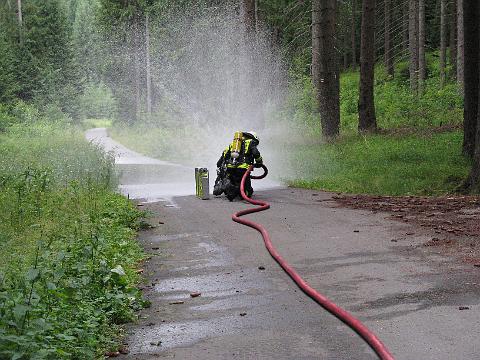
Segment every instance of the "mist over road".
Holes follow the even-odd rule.
[[[141,312],[139,323],[129,326],[129,359],[166,358],[189,359],[376,359],[373,353],[358,336],[302,293],[272,259],[264,248],[261,238],[256,231],[232,222],[230,214],[249,205],[220,198],[203,201],[192,196],[193,169],[144,157],[129,150],[105,136],[103,130],[96,129],[89,132],[88,137],[115,151],[119,159],[117,163],[123,173],[121,191],[130,194],[137,188],[139,197],[147,200],[142,208],[153,214],[149,221],[155,227],[140,233],[139,240],[151,257],[144,266],[144,294],[152,305]],[[386,214],[340,208],[330,193],[286,188],[255,191],[254,197],[271,203],[271,210],[251,216],[268,228],[274,243],[280,252],[310,284],[356,316],[377,334],[398,359],[478,359],[480,325],[478,271],[432,252],[421,245],[433,235],[411,225],[385,219]],[[201,292],[200,297],[190,297],[193,292]],[[459,311],[459,306],[468,306],[469,310]]]
[[[86,136],[87,140],[103,148],[114,155],[116,167],[120,174],[120,183],[119,188],[120,192],[132,199],[139,199],[143,202],[167,201],[174,206],[177,206],[173,200],[174,197],[194,195],[195,191],[194,168],[148,157],[127,148],[110,137],[106,128],[96,128],[86,131]],[[282,188],[279,183],[270,179],[266,179],[260,183],[256,184],[255,190],[278,188]],[[214,182],[216,177],[215,167],[216,163],[203,163],[197,165],[200,167],[208,167],[210,171],[210,190],[212,191]],[[224,144],[219,144],[220,150]]]

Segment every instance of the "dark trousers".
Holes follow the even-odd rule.
[[[227,174],[234,185],[240,187],[241,181],[243,177],[247,170],[242,168],[228,168],[227,170]],[[251,185],[251,180],[250,176],[246,178],[245,183],[245,191],[250,194],[253,193],[253,189]]]

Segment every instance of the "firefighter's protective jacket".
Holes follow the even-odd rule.
[[[257,147],[258,143],[255,139],[245,139],[242,143],[241,150],[238,158],[234,162],[231,156],[231,144],[225,149],[217,163],[217,167],[220,168],[225,162],[228,168],[241,168],[246,169],[255,162],[257,164],[262,164],[263,160]]]

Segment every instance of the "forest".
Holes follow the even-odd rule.
[[[476,32],[476,17],[464,19],[463,3],[459,1],[379,1],[371,4],[358,1],[319,2],[303,1],[202,2],[198,1],[76,1],[16,2],[3,1],[1,42],[2,52],[1,128],[23,121],[34,113],[49,119],[66,119],[73,125],[86,124],[92,119],[112,121],[114,136],[146,153],[184,159],[191,156],[191,138],[195,133],[215,144],[216,128],[223,134],[239,127],[263,129],[272,149],[281,141],[291,143],[294,150],[285,155],[294,174],[284,174],[285,181],[336,190],[329,183],[344,180],[346,175],[331,168],[332,156],[342,157],[334,161],[347,167],[354,151],[366,151],[357,143],[351,153],[339,152],[342,140],[353,145],[360,137],[350,136],[358,132],[375,143],[393,141],[399,146],[408,139],[425,150],[407,155],[401,148],[391,156],[424,157],[431,171],[422,175],[426,183],[405,186],[399,193],[435,193],[478,190],[477,167],[474,161],[477,118],[476,84],[477,60],[475,40],[469,37]],[[462,150],[457,154],[435,151],[449,174],[435,183],[430,183],[440,164],[428,149],[440,142],[452,142]],[[309,143],[326,144],[312,154],[301,151],[306,133]],[[347,191],[364,191],[363,179]],[[300,165],[298,158],[313,158],[309,165]],[[204,153],[218,152],[205,141]],[[366,162],[376,162],[375,155],[366,153]],[[437,139],[424,140],[426,131]],[[465,26],[473,27],[465,37]],[[393,192],[381,187],[376,192]],[[146,137],[144,128],[151,128]]]
[[[0,13],[0,357],[16,359],[39,358],[96,358],[121,343],[123,323],[133,320],[135,311],[146,305],[136,285],[139,278],[137,263],[145,256],[134,237],[145,215],[115,190],[117,183],[112,155],[83,139],[86,128],[107,127],[111,137],[142,154],[188,165],[212,165],[236,129],[254,129],[262,136],[261,149],[275,176],[288,186],[353,194],[436,196],[480,194],[480,5],[477,1],[449,0],[75,0],[1,0]]]

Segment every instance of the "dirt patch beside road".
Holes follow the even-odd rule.
[[[443,253],[449,253],[458,257],[463,261],[480,267],[480,196],[463,196],[429,197],[407,196],[403,197],[360,195],[342,195],[333,197],[336,201],[339,207],[370,210],[374,212],[385,212],[390,214],[388,218],[406,223],[414,224],[426,230],[433,231],[436,235],[422,245],[426,247],[431,247]],[[408,237],[414,233],[406,233]]]

